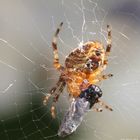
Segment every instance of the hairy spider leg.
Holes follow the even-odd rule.
[[[53,97],[53,101],[51,109],[51,114],[52,118],[55,118],[56,116],[56,109],[55,105],[58,100],[58,99],[64,88],[66,84],[66,83],[61,77],[60,75],[60,83],[59,81],[60,85],[59,84],[58,88],[56,88],[57,92],[56,91]]]
[[[105,80],[113,76],[114,75],[110,73],[108,74],[101,75],[98,79],[98,83],[99,82],[103,80]]]
[[[99,98],[97,103],[99,103],[99,105],[103,106],[105,108],[110,111],[113,111],[113,109],[103,101],[100,99]]]
[[[50,109],[52,117],[53,118],[55,118],[56,114],[56,110],[55,107],[56,109],[55,105],[58,100],[58,99],[64,88],[66,84],[66,83],[61,76],[60,77],[57,83],[56,82],[56,86],[51,89],[49,93],[50,94],[47,94],[43,102],[44,105],[46,105],[50,97],[53,96],[53,102],[51,107],[51,111]]]
[[[103,80],[105,80],[113,76],[113,74],[109,73],[111,74],[106,74],[102,75],[104,74],[99,74],[98,76],[91,79],[90,77],[90,83],[95,84],[102,81]],[[98,72],[102,71],[102,67],[101,70]]]
[[[110,25],[107,25],[108,38],[107,39],[107,45],[106,49],[105,54],[104,66],[106,69],[106,65],[108,64],[108,57],[111,51],[112,45],[112,40],[111,29]]]
[[[61,75],[57,83],[56,82],[56,86],[52,88],[49,92],[49,94],[47,94],[43,102],[44,104],[45,105],[46,105],[50,97],[54,94],[57,94],[55,93],[57,89],[58,92],[60,87],[60,86],[62,82]]]
[[[56,90],[55,94],[53,96],[53,102],[57,102],[60,95],[63,91],[66,84],[66,83],[62,78],[61,80],[61,76],[60,75],[60,80],[58,88]]]
[[[63,80],[61,76],[60,75],[58,82],[57,82],[55,87],[54,87],[50,90],[49,94],[47,94],[43,102],[45,105],[46,105],[49,99],[52,95],[54,96],[53,99],[53,101],[57,101],[60,94],[60,92],[62,92],[66,84],[64,80]],[[56,92],[57,90],[57,94]]]
[[[59,59],[57,47],[57,41],[58,35],[60,31],[63,24],[63,22],[61,22],[55,33],[52,41],[52,45],[54,57],[54,66],[57,70],[62,71],[64,70],[64,67],[59,63]]]
[[[112,45],[112,41],[111,28],[108,24],[107,26],[108,37],[107,41],[106,54],[108,56],[111,50]]]
[[[101,108],[93,107],[93,110],[97,112],[102,112],[104,110]]]

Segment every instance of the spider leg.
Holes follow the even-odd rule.
[[[56,109],[55,105],[56,107],[56,102],[57,102],[59,97],[63,90],[66,84],[65,80],[60,76],[60,77],[57,83],[56,82],[56,86],[51,89],[49,94],[47,94],[43,102],[44,105],[46,105],[50,97],[52,97],[53,100],[52,105],[50,110],[52,118],[55,118],[56,116]]]
[[[110,74],[101,75],[99,78],[99,81],[108,79],[109,78],[113,76],[114,75],[110,73]]]
[[[98,99],[98,102],[96,103],[98,103],[105,108],[111,111],[113,111],[113,109],[108,105],[100,99]]]
[[[93,110],[97,112],[102,112],[104,110],[101,108],[93,107]]]
[[[91,77],[89,80],[91,84],[95,84],[103,80],[105,80],[113,76],[113,74],[108,74],[102,75],[102,74],[98,76],[94,78],[95,77]]]
[[[56,118],[56,109],[55,105],[58,100],[58,99],[64,88],[66,84],[64,80],[62,83],[61,81],[59,88],[58,89],[58,93],[55,94],[53,98],[53,102],[51,108],[50,112],[51,110],[51,114],[52,118]]]
[[[55,84],[57,85],[50,90],[49,94],[47,94],[43,101],[43,104],[46,105],[48,101],[51,96],[54,96],[53,99],[54,102],[56,100],[57,101],[59,97],[59,96],[63,90],[66,84],[64,80],[63,80],[61,76],[60,77],[57,83]],[[57,92],[57,93],[56,94],[56,92]]]
[[[63,24],[63,22],[61,22],[55,33],[52,41],[52,45],[54,57],[54,66],[57,70],[62,71],[64,70],[64,67],[59,63],[59,59],[57,47],[57,41],[58,35],[60,31]]]
[[[50,111],[51,111],[51,115],[54,120],[56,117],[56,109],[55,105],[52,105]]]
[[[108,24],[107,26],[107,30],[108,34],[107,45],[106,49],[105,54],[104,66],[105,68],[108,63],[108,57],[111,51],[112,45],[112,39],[111,32],[111,28]]]
[[[62,81],[57,89],[57,91],[54,95],[53,100],[53,102],[57,102],[60,95],[63,91],[66,84],[66,82],[64,81]]]

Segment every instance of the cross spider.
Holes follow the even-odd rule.
[[[57,47],[57,40],[59,32],[63,24],[62,22],[57,29],[55,33],[53,38],[52,45],[54,57],[54,68],[60,72],[61,74],[57,83],[56,82],[56,86],[51,89],[49,95],[48,93],[43,102],[45,105],[51,96],[53,97],[53,104],[51,108],[51,114],[54,119],[55,117],[55,104],[58,100],[58,99],[64,88],[67,84],[67,90],[68,88],[69,95],[75,98],[79,97],[82,91],[87,88],[91,85],[93,85],[103,80],[113,76],[112,74],[108,74],[104,75],[101,73],[105,70],[108,63],[108,57],[112,46],[111,35],[111,29],[109,25],[107,25],[107,28],[108,36],[106,49],[104,49],[103,44],[97,41],[89,41],[83,44],[82,46],[78,47],[71,52],[66,58],[65,62],[65,66],[63,66],[59,63],[59,59]],[[98,99],[97,103],[112,111],[112,108],[107,105],[102,101]],[[101,112],[102,110],[103,109],[94,108],[95,111]]]

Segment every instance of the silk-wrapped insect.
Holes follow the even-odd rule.
[[[101,105],[103,105],[108,109],[111,111],[112,111],[112,108],[111,108],[101,101],[100,98],[102,96],[102,92],[100,88],[96,85],[89,85],[89,87],[83,91],[81,93],[76,99],[74,97],[73,99],[69,108],[69,109],[65,115],[60,127],[58,131],[58,136],[64,137],[71,134],[76,130],[83,120],[84,117],[88,111],[92,108],[93,108],[97,111],[100,112],[103,110],[100,108],[96,108],[93,106],[97,103],[101,103]]]

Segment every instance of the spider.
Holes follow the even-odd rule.
[[[59,57],[57,47],[57,38],[63,24],[63,22],[61,22],[55,33],[52,41],[52,45],[54,58],[54,62],[53,64],[55,69],[59,71],[61,74],[57,83],[56,82],[56,86],[51,89],[49,93],[45,97],[43,103],[46,105],[50,97],[53,97],[53,103],[51,107],[51,114],[54,119],[56,117],[55,104],[58,100],[58,99],[64,88],[66,85],[70,97],[76,98],[79,97],[83,90],[87,88],[91,85],[94,85],[99,82],[103,80],[113,76],[113,74],[103,74],[103,72],[108,64],[108,57],[110,53],[112,45],[111,34],[111,29],[109,25],[107,25],[107,34],[108,32],[107,45],[104,49],[103,44],[98,41],[89,41],[78,47],[71,52],[65,60],[65,66],[62,66],[59,62]],[[110,107],[105,103],[99,99],[95,102],[98,103],[111,111],[112,111],[112,108]],[[95,111],[101,112],[103,110],[101,109],[94,108]]]

